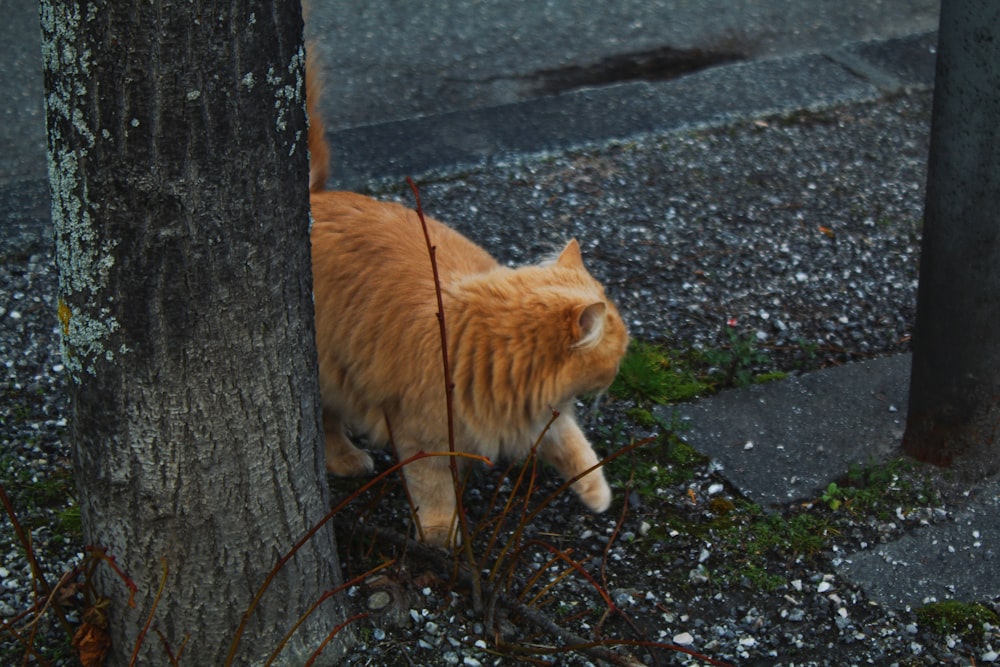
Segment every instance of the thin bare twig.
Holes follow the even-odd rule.
[[[130,667],[136,664],[139,652],[144,642],[146,636],[152,624],[154,616],[166,584],[169,573],[169,567],[166,558],[162,558],[161,561],[163,571],[160,582],[145,623],[137,636],[132,655],[129,663]]]
[[[501,520],[497,522],[489,543],[483,554],[489,554],[492,550],[503,527],[503,520],[510,512],[527,470],[531,469],[531,477],[529,483],[529,492],[525,499],[525,505],[521,520],[517,524],[514,534],[505,544],[495,559],[490,572],[489,580],[491,584],[502,570],[502,566],[507,554],[519,544],[521,537],[529,522],[524,518],[528,513],[527,505],[533,489],[537,463],[537,450],[555,420],[559,415],[559,411],[553,410],[552,415],[538,436],[514,483],[501,514]]]
[[[319,530],[345,507],[381,481],[395,473],[404,466],[414,461],[433,456],[459,456],[489,462],[487,458],[462,452],[453,453],[419,452],[405,460],[398,462],[373,478],[333,507],[329,512],[314,525],[283,555],[265,578],[246,610],[234,634],[226,660],[224,664],[228,666],[234,662],[237,649],[250,617],[277,574],[285,565]]]
[[[407,177],[407,181],[415,197],[415,209],[421,225],[431,264],[437,304],[437,318],[439,326],[443,373],[444,373],[449,453],[456,452],[455,440],[453,395],[455,386],[451,373],[449,361],[446,326],[442,292],[436,254],[437,247],[432,244],[418,189],[412,178]],[[475,560],[471,544],[471,537],[464,509],[462,484],[459,476],[457,460],[453,457],[450,462],[450,467],[456,499],[456,511],[462,546],[469,564],[474,568]],[[478,612],[482,610],[482,586],[477,576],[473,583],[473,607]]]
[[[264,667],[271,667],[291,638],[305,620],[324,602],[338,593],[362,582],[374,574],[394,564],[396,560],[388,560],[360,575],[351,579],[332,589],[325,591],[313,604],[293,625],[291,629],[287,632],[266,662]],[[360,614],[338,626],[341,630],[349,622],[366,616],[369,614]],[[325,641],[322,646],[326,645]]]
[[[683,647],[668,644],[622,640],[590,641],[560,626],[542,612],[487,588],[486,592],[489,598],[512,613],[520,616],[541,630],[550,634],[556,639],[563,642],[564,646],[550,649],[530,649],[504,643],[503,648],[522,652],[529,651],[540,653],[557,653],[576,652],[623,667],[644,667],[643,663],[630,656],[624,656],[612,651],[607,647],[618,645],[631,645],[683,652],[713,665],[728,667],[727,663],[716,661]],[[392,530],[372,526],[366,528],[375,538],[395,545],[401,548],[406,547],[412,555],[438,568],[445,569],[450,567],[451,563],[446,554],[440,550],[417,542]],[[468,567],[461,567],[458,574],[459,583],[470,586],[473,580],[472,573]]]
[[[46,598],[50,598],[53,592],[36,558],[32,545],[30,535],[24,530],[17,517],[12,504],[3,485],[0,483],[0,499],[10,520],[18,539],[25,551],[31,570],[33,578],[39,583]],[[65,615],[64,611],[60,605],[55,605],[54,609],[61,624],[69,637],[73,636],[74,631]]]

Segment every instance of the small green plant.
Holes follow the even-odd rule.
[[[967,603],[955,600],[947,600],[928,604],[916,609],[916,615],[919,623],[935,632],[942,634],[955,634],[970,638],[982,633],[984,624],[988,623],[994,626],[1000,625],[1000,617],[993,611],[984,605],[976,603]]]
[[[844,495],[836,482],[831,482],[822,496],[821,500],[828,505],[831,510],[835,511],[839,509],[843,501],[842,497]]]
[[[931,486],[928,478],[916,462],[906,459],[894,459],[883,463],[864,466],[852,465],[847,474],[828,485],[820,500],[832,510],[847,509],[855,513],[865,513],[884,518],[894,514],[898,508],[906,508],[918,505],[940,505],[940,499]]]
[[[719,378],[718,383],[720,387],[742,387],[752,384],[755,380],[756,369],[769,363],[768,355],[762,350],[755,335],[751,333],[741,336],[735,327],[727,326],[725,330],[726,337],[728,342],[718,349],[706,350],[704,354],[706,361],[717,369],[716,374]]]

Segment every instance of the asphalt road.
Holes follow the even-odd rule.
[[[516,102],[553,92],[552,81],[584,71],[595,76],[631,62],[649,63],[647,76],[668,75],[675,59],[709,62],[718,54],[751,59],[818,51],[845,43],[897,37],[936,29],[938,0],[817,0],[791,2],[787,0],[622,0],[604,3],[585,3],[566,0],[497,0],[478,2],[460,0],[408,3],[395,0],[344,0],[336,2],[315,2],[310,12],[309,34],[321,45],[328,72],[326,110],[331,130],[399,119]],[[589,85],[585,77],[577,86]]]
[[[640,76],[669,76],[679,62],[696,67],[720,56],[750,59],[817,51],[846,43],[914,34],[936,29],[939,0],[812,0],[804,3],[785,0],[621,0],[611,3],[583,3],[566,0],[494,0],[483,2],[438,0],[413,3],[396,0],[313,0],[307,32],[321,47],[327,75],[324,105],[329,128],[334,131],[357,126],[516,102],[556,92]],[[44,130],[38,0],[5,0],[0,33],[0,207],[6,218],[13,205],[3,191],[16,183],[45,179]]]

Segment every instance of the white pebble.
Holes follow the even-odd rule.
[[[754,445],[753,441],[748,441],[744,444],[743,449],[746,451],[753,449]]]
[[[687,632],[683,632],[678,634],[673,637],[673,643],[678,645],[685,646],[693,644],[694,640],[691,634]]]

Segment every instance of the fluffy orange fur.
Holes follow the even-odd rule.
[[[520,459],[526,456],[556,409],[560,413],[541,442],[538,454],[565,478],[572,478],[599,462],[591,446],[573,417],[573,401],[577,395],[603,390],[612,382],[628,343],[626,327],[601,285],[585,270],[577,241],[570,241],[556,258],[516,269],[502,267],[487,252],[441,222],[426,219],[439,270],[454,389],[454,425],[456,449],[497,459]],[[414,210],[351,193],[322,191],[323,178],[311,178],[312,244],[317,339],[328,470],[339,475],[360,475],[372,472],[372,458],[348,439],[347,433],[366,434],[375,445],[389,440],[388,424],[401,459],[419,452],[448,451],[448,430],[436,294],[428,252],[419,220]],[[448,457],[429,457],[407,465],[404,473],[425,541],[443,546],[455,542],[456,502]],[[577,480],[572,487],[585,505],[597,513],[608,509],[612,494],[600,468]],[[309,132],[314,173],[325,173],[326,146],[321,133]],[[314,124],[318,115],[310,103]]]

